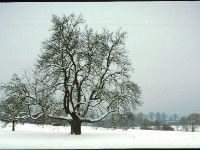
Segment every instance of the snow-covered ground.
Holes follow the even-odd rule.
[[[170,131],[165,131],[145,130],[131,129],[124,131],[120,129],[113,130],[111,129],[95,128],[84,126],[82,128],[82,135],[70,135],[70,127],[58,127],[45,125],[41,126],[30,124],[17,124],[15,132],[11,131],[11,124],[9,124],[4,128],[0,128],[0,149],[54,149],[90,149],[113,148],[200,148],[200,132],[192,132]]]

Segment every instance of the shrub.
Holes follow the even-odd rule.
[[[140,128],[140,129],[145,130],[154,130],[154,129],[150,127],[143,126],[141,127]]]
[[[162,125],[164,126],[160,129],[162,130],[167,131],[174,131],[174,128],[170,126],[166,125]]]

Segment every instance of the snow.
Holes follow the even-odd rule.
[[[82,135],[71,135],[69,127],[42,125],[42,126],[30,124],[17,124],[15,132],[11,131],[11,124],[9,124],[4,128],[0,128],[0,149],[86,149],[119,148],[200,148],[200,136],[199,132],[193,132],[171,131],[163,131],[149,130],[129,129],[125,131],[120,129],[113,129],[96,128],[84,126],[82,128]]]

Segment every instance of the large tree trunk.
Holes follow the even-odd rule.
[[[13,119],[12,124],[12,131],[15,131],[15,121]]]
[[[73,119],[70,124],[71,124],[71,134],[80,135],[81,133],[81,122],[78,116],[74,114],[72,118],[73,118]]]

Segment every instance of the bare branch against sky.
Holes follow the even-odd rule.
[[[49,37],[49,31],[51,24],[50,20],[53,14],[60,16],[66,14],[74,13],[78,14],[82,13],[89,26],[98,30],[100,30],[105,27],[111,31],[115,31],[120,27],[127,32],[128,37],[126,41],[126,49],[129,50],[129,57],[132,62],[134,70],[133,79],[142,89],[142,93],[141,100],[145,103],[137,110],[144,112],[157,112],[176,113],[180,115],[184,115],[194,112],[200,113],[200,47],[200,2],[196,1],[168,2],[161,2],[101,2],[97,3],[93,2],[76,3],[70,2],[60,3],[0,3],[0,71],[0,82],[6,82],[11,78],[14,73],[20,74],[27,67],[32,67],[40,52],[42,41]]]

